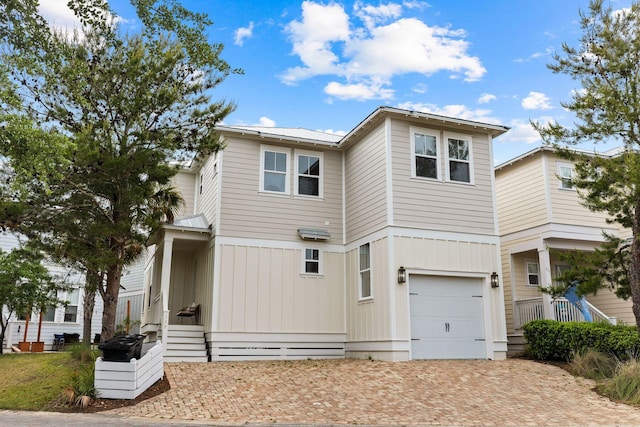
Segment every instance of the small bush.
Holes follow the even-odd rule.
[[[620,363],[613,378],[605,383],[604,388],[605,392],[610,398],[623,401],[630,404],[640,405],[640,362],[634,359]]]
[[[600,380],[613,377],[618,365],[618,359],[609,354],[602,353],[594,350],[589,349],[585,351],[574,353],[570,365],[570,371],[575,375],[595,380]]]
[[[70,352],[73,358],[83,363],[94,362],[100,354],[99,350],[93,349],[89,346],[85,345],[81,343],[77,343],[70,347]]]
[[[587,349],[593,349],[602,353],[610,354],[622,360],[627,360],[633,354],[637,354],[640,350],[640,337],[635,327],[625,326],[617,326],[604,323],[574,322],[559,322],[551,320],[535,320],[524,325],[524,335],[529,345],[528,349],[532,357],[542,360],[570,360],[573,353],[581,353]]]

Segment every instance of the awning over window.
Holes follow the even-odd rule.
[[[320,240],[325,241],[330,239],[330,235],[328,231],[323,229],[299,228],[298,231],[299,236],[304,240]]]

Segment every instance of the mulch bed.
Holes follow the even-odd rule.
[[[79,406],[71,405],[62,405],[54,409],[57,411],[62,412],[85,413],[91,413],[100,412],[123,407],[135,405],[140,402],[163,393],[170,389],[170,385],[165,375],[135,399],[94,399],[89,406],[83,408]]]

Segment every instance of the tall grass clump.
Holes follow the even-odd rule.
[[[636,359],[630,359],[619,364],[613,378],[605,383],[603,388],[606,394],[613,399],[636,405],[640,405],[640,362]]]
[[[603,353],[592,349],[573,353],[569,367],[571,374],[595,380],[601,380],[614,377],[619,361],[617,358],[610,354]]]

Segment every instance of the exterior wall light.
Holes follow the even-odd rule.
[[[405,283],[407,278],[406,270],[402,265],[398,270],[398,279],[397,279],[399,284]]]
[[[499,277],[497,273],[495,272],[494,271],[491,275],[490,281],[492,289],[493,288],[498,288],[499,286]]]

